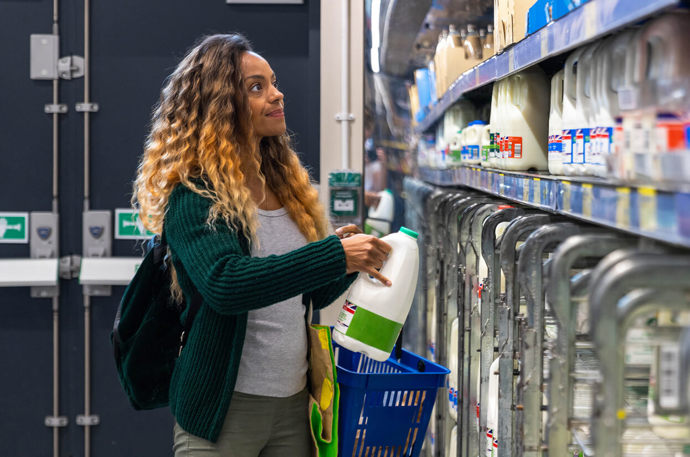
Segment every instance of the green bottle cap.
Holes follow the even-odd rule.
[[[405,227],[401,227],[399,231],[415,239],[417,239],[419,234]]]

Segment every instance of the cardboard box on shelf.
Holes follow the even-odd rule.
[[[494,0],[494,44],[496,52],[500,52],[508,46],[521,40],[524,38],[527,30],[527,17],[529,9],[535,2],[535,0]]]

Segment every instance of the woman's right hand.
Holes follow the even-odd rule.
[[[372,276],[387,286],[393,285],[390,280],[381,275],[379,271],[392,249],[390,245],[371,235],[357,234],[341,239],[342,246],[345,252],[347,274],[358,272],[366,273]]]

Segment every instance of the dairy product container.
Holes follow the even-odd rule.
[[[563,100],[564,70],[561,70],[552,77],[551,82],[549,125],[548,158],[548,168],[550,173],[558,175],[563,174],[563,152],[562,148],[563,118]]]
[[[625,84],[625,78],[627,50],[634,36],[634,32],[628,31],[613,37],[602,43],[595,55],[595,96],[596,102],[594,108],[598,108],[595,114],[595,131],[593,137],[593,152],[592,167],[594,175],[604,177],[609,175],[608,171],[611,167],[612,157],[616,154],[615,147],[616,129],[622,130],[622,122],[616,122],[620,117],[620,112],[618,98],[618,92]]]
[[[577,89],[577,67],[581,57],[586,48],[578,48],[572,52],[566,61],[564,68],[563,102],[562,119],[563,130],[562,134],[563,170],[563,174],[568,175],[577,174],[576,166],[575,139],[577,135],[577,130],[582,128],[586,122],[583,112],[577,110],[577,98],[578,94]]]
[[[500,95],[501,85],[502,81],[498,81],[493,84],[492,91],[491,106],[489,122],[490,124],[490,146],[486,152],[485,158],[482,161],[482,166],[494,168],[498,165],[498,155],[499,117],[499,113],[501,104]]]
[[[596,106],[595,93],[597,82],[595,78],[595,54],[601,43],[596,42],[586,47],[578,63],[576,88],[577,92],[576,108],[582,115],[584,122],[577,131],[574,143],[573,162],[576,174],[584,175],[594,175],[593,156],[593,150],[592,133],[595,129],[598,109]]]
[[[458,166],[462,164],[462,157],[464,144],[463,141],[462,130],[457,130],[452,137],[449,147],[448,166]]]
[[[487,404],[487,415],[486,454],[487,457],[494,457],[497,455],[498,441],[498,403],[499,397],[498,393],[499,383],[499,376],[498,376],[500,356],[491,363],[489,371],[490,375],[489,380]]]
[[[446,449],[445,457],[457,457],[457,426],[454,426],[450,433],[449,441],[448,445]]]
[[[501,117],[505,116],[504,120],[500,121],[502,130],[503,152],[500,168],[507,170],[548,170],[547,155],[549,99],[549,86],[544,72],[538,67],[533,67],[511,76],[507,79],[506,96],[507,102]]]
[[[394,197],[392,191],[386,188],[384,191],[378,192],[380,199],[378,205],[375,207],[370,207],[368,211],[368,216],[364,223],[364,232],[378,237],[381,237],[390,233],[392,223],[394,214]]]
[[[638,90],[638,102],[644,112],[642,124],[643,134],[651,138],[651,150],[645,155],[640,149],[635,153],[636,176],[671,182],[690,182],[690,153],[683,137],[683,125],[687,123],[688,97],[690,66],[690,58],[687,48],[687,38],[690,27],[690,15],[684,12],[664,15],[645,25],[640,34],[637,43],[635,79]]]
[[[481,160],[480,162],[482,166],[488,166],[488,160],[491,148],[492,148],[492,142],[491,129],[490,125],[483,125],[481,132],[480,145],[480,150]]]
[[[385,361],[389,357],[409,312],[416,288],[419,263],[419,257],[416,232],[403,227],[400,231],[383,237],[382,240],[390,245],[392,250],[380,271],[392,284],[389,288],[369,275],[361,273],[353,284],[335,325],[333,335],[334,340],[342,346],[354,351],[360,352],[377,361]]]
[[[494,36],[493,25],[488,25],[486,35],[484,40],[482,43],[482,59],[486,59],[494,55]]]
[[[468,59],[480,60],[482,57],[482,44],[479,36],[474,25],[470,24],[467,27],[467,34],[463,41],[463,45],[465,49],[465,53]]]
[[[458,351],[459,337],[458,333],[459,329],[459,318],[452,320],[448,351],[448,367],[450,372],[447,378],[448,386],[448,410],[450,415],[453,420],[457,420],[458,392],[458,378],[459,374],[458,367]]]
[[[481,142],[484,129],[486,125],[483,121],[477,120],[470,123],[463,131],[462,137],[463,147],[463,163],[471,165],[476,165],[481,163]]]

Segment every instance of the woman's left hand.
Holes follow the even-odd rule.
[[[335,232],[339,239],[343,239],[353,235],[363,233],[361,229],[357,225],[353,224],[350,224],[336,229]]]

